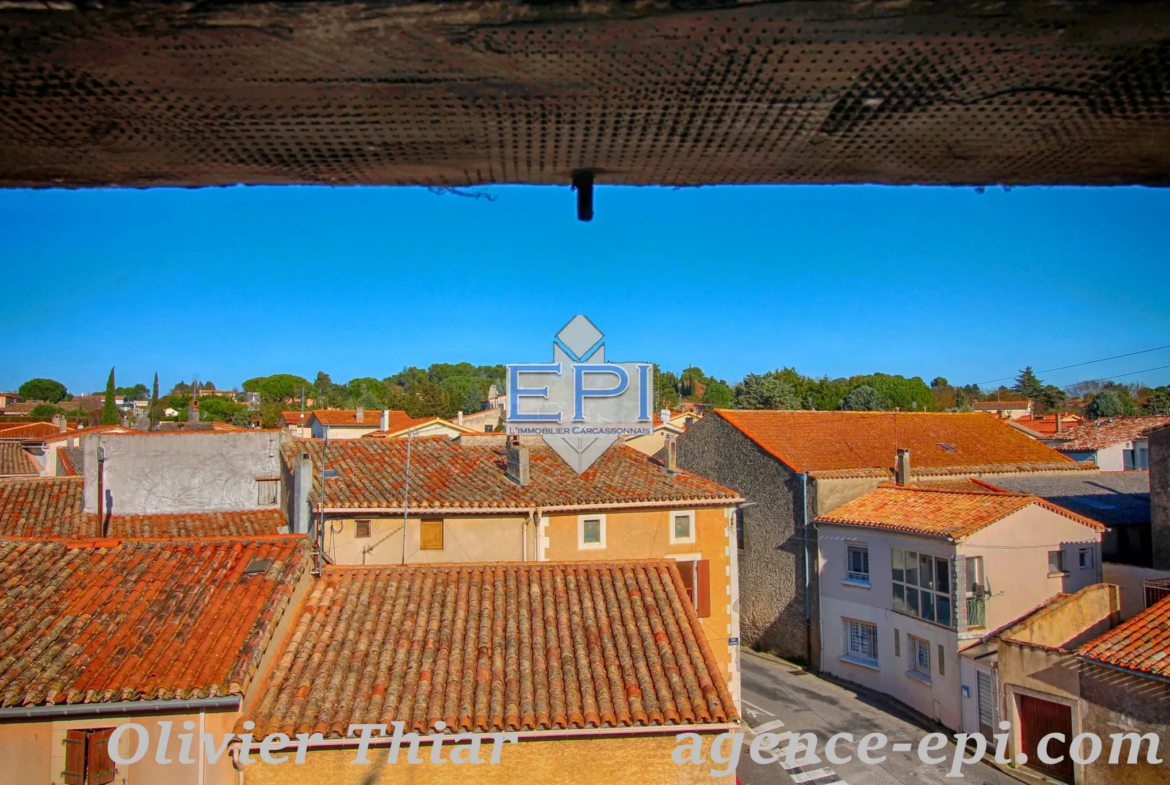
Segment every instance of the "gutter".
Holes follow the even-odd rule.
[[[23,719],[37,720],[64,717],[100,716],[119,714],[188,712],[224,709],[239,710],[241,702],[240,696],[230,696],[199,699],[173,700],[125,701],[106,703],[63,704],[58,705],[0,708],[0,721]]]
[[[584,510],[607,510],[690,507],[717,507],[732,506],[742,503],[747,500],[737,497],[699,500],[687,499],[676,499],[647,502],[624,502],[592,504],[545,506],[538,508],[543,512],[572,512]],[[410,510],[418,515],[433,514],[481,514],[488,515],[504,513],[528,514],[533,508],[529,506],[521,507],[467,507],[449,508],[433,507],[415,507]],[[403,507],[326,507],[323,512],[330,515],[345,514],[402,514]],[[317,505],[313,512],[321,512],[321,508]]]
[[[1079,655],[1075,658],[1081,662],[1114,670],[1133,676],[1148,678],[1168,683],[1170,683],[1170,677],[1139,671],[1133,669],[1106,663],[1091,659]]]

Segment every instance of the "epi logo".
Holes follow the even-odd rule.
[[[552,363],[508,364],[506,432],[512,435],[538,435],[579,474],[585,471],[621,436],[647,435],[653,432],[653,365],[645,362],[607,362],[605,356],[604,335],[584,315],[577,315],[555,335]]]

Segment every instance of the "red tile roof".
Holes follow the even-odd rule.
[[[281,414],[281,420],[287,425],[302,425],[302,412],[298,411],[283,411]],[[307,411],[303,413],[303,424],[308,424],[309,419],[313,412]]]
[[[797,472],[826,472],[870,470],[892,471],[897,448],[909,448],[912,473],[963,473],[1030,470],[1069,470],[1083,467],[999,420],[976,413],[891,413],[887,412],[718,410],[714,412],[748,436],[765,450]]]
[[[1019,427],[1036,434],[1041,438],[1047,438],[1057,433],[1057,424],[1055,415],[1023,416],[1009,421],[1014,426]],[[1083,422],[1083,418],[1076,415],[1065,414],[1062,418],[1062,428],[1061,433]]]
[[[1079,659],[1120,668],[1142,674],[1170,679],[1170,597],[1167,597],[1112,630],[1079,648]]]
[[[816,522],[864,526],[958,540],[1033,504],[1069,518],[1096,531],[1104,531],[1103,525],[1035,496],[990,490],[970,491],[933,490],[920,485],[899,486],[892,484],[883,484],[874,490],[818,517]]]
[[[119,425],[101,425],[80,429],[73,428],[63,432],[58,431],[52,435],[42,439],[46,443],[52,443],[65,440],[72,438],[81,438],[87,435],[97,433],[125,433],[132,434],[145,432]],[[0,439],[4,434],[0,433]]]
[[[24,423],[16,425],[7,425],[0,422],[0,440],[31,440],[40,441],[48,437],[58,436],[61,432],[59,427],[51,423],[41,422]]]
[[[1030,400],[1013,400],[1011,401],[998,401],[978,402],[972,403],[972,408],[976,411],[1020,410],[1025,410],[1029,408],[1030,404]]]
[[[624,445],[614,445],[580,476],[543,443],[529,445],[531,482],[521,487],[505,478],[504,440],[473,438],[468,445],[441,435],[414,438],[411,446],[410,509],[527,511],[537,507],[550,508],[667,504],[684,501],[693,505],[711,504],[726,505],[740,500],[737,493],[687,472],[670,475],[657,460]],[[401,439],[352,439],[329,443],[327,468],[338,471],[339,476],[328,481],[325,508],[401,510],[407,442]],[[284,458],[291,468],[296,453],[309,452],[318,463],[324,446],[321,440],[295,439],[284,446]],[[320,498],[320,474],[315,472],[311,499],[315,504]]]
[[[40,467],[36,460],[25,450],[19,442],[0,442],[0,477],[25,476],[35,476],[40,474]]]
[[[91,536],[82,519],[83,501],[83,479],[79,477],[48,477],[44,478],[12,479],[0,481],[0,537],[62,537]]]
[[[327,567],[304,600],[264,682],[262,693],[242,719],[256,722],[255,734],[319,732],[328,737],[346,736],[349,724],[405,722],[408,730],[427,731],[442,719],[448,733],[471,731],[633,727],[650,729],[665,725],[735,721],[737,712],[722,675],[726,667],[713,656],[673,561],[654,562],[477,564],[365,568]]]
[[[1073,428],[1066,429],[1059,435],[1054,434],[1051,439],[1062,439],[1054,448],[1061,451],[1086,451],[1103,449],[1110,446],[1140,438],[1149,430],[1170,424],[1170,415],[1156,415],[1158,416],[1121,417],[1110,420],[1087,421]]]
[[[75,543],[0,540],[0,659],[0,705],[5,707],[242,695],[309,559],[307,539],[291,535],[283,537],[172,541],[94,540]],[[244,569],[253,558],[274,559],[265,573],[244,576]]]
[[[355,410],[319,409],[306,414],[306,425],[309,421],[309,416],[314,417],[323,425],[380,428],[382,410],[370,409],[364,410],[362,419],[358,421]],[[390,416],[389,431],[403,430],[424,423],[432,421],[437,418],[412,418],[406,412],[398,410],[390,410]]]
[[[205,537],[267,535],[277,534],[280,527],[288,525],[284,515],[278,508],[246,511],[142,515],[111,515],[108,526],[109,537]]]
[[[80,476],[84,467],[84,455],[81,447],[68,447],[58,446],[57,458],[59,470],[58,476]]]

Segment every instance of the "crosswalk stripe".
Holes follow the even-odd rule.
[[[778,719],[776,719],[762,724],[751,729],[757,735],[773,731],[784,726],[784,722]]]
[[[827,768],[818,769],[818,770],[790,775],[794,782],[799,784],[835,775],[834,770]]]

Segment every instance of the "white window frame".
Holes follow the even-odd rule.
[[[1068,573],[1065,554],[1063,548],[1059,548],[1048,551],[1047,555],[1048,563],[1048,576],[1054,576],[1067,575]],[[1053,554],[1059,554],[1058,559],[1059,563],[1054,570],[1053,562]]]
[[[870,587],[871,583],[872,570],[870,567],[869,549],[867,543],[861,542],[846,542],[846,571],[845,582],[851,584]],[[867,571],[863,577],[858,577],[862,573],[855,573],[852,569],[851,556],[854,551],[864,551],[866,555],[866,561]]]
[[[878,628],[875,623],[843,617],[843,644],[844,660],[876,668],[880,665],[878,643]],[[865,640],[864,628],[868,628],[873,631],[870,639],[872,647],[872,656],[860,650],[854,650],[853,643],[855,639],[854,632],[854,626],[858,632],[856,639]]]
[[[677,510],[671,512],[669,518],[669,541],[671,545],[692,544],[696,543],[695,510]],[[679,517],[687,517],[689,520],[689,537],[683,538],[677,538],[675,532],[675,520]]]
[[[931,683],[931,662],[932,654],[930,641],[908,634],[910,666],[907,675],[924,682]],[[925,664],[923,664],[923,655],[925,655]]]
[[[1092,569],[1095,567],[1094,548],[1080,548],[1078,554],[1078,560],[1079,568],[1083,570]]]
[[[606,514],[600,513],[595,514],[583,514],[578,516],[578,550],[596,550],[606,548],[606,531],[607,527]],[[586,543],[584,537],[584,525],[587,520],[600,520],[600,542],[596,543]]]

